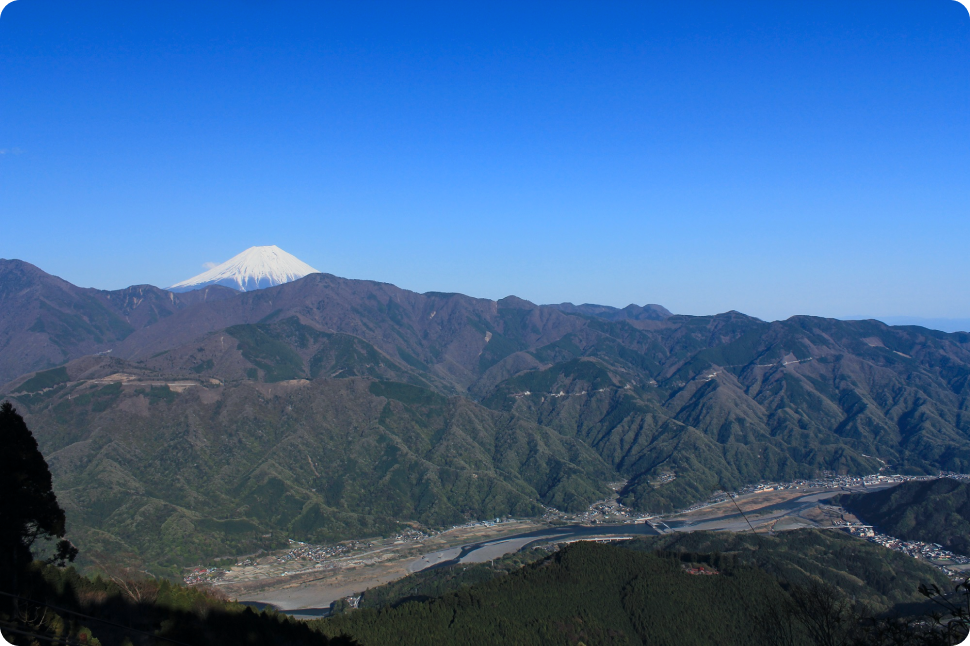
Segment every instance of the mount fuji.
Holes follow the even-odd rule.
[[[219,265],[212,268],[201,274],[171,286],[166,289],[178,293],[191,291],[214,285],[220,285],[244,292],[270,287],[290,282],[319,271],[272,244],[271,246],[255,246],[248,249]]]

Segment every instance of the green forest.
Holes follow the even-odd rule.
[[[891,611],[897,605],[923,601],[918,589],[920,584],[934,584],[945,588],[951,584],[946,576],[928,564],[841,532],[801,529],[772,535],[723,532],[695,532],[642,537],[612,544],[619,550],[672,555],[684,563],[707,563],[715,566],[746,567],[758,569],[787,584],[806,586],[820,581],[862,603],[875,612]],[[411,601],[423,601],[472,586],[511,573],[548,556],[547,550],[538,546],[488,562],[429,569],[363,592],[358,608],[382,609]],[[626,558],[624,551],[617,551],[614,556]],[[343,611],[344,605],[337,604],[337,612]]]
[[[342,609],[332,618],[310,622],[313,628],[329,636],[348,635],[362,644],[422,645],[427,644],[594,644],[727,645],[770,644],[803,645],[947,644],[957,643],[925,621],[927,597],[918,591],[922,583],[952,589],[950,582],[933,568],[903,556],[888,558],[887,550],[847,536],[808,531],[777,536],[718,534],[689,535],[692,540],[680,542],[679,537],[659,537],[604,545],[591,542],[572,543],[550,555],[539,554],[537,558],[517,556],[497,563],[462,566],[422,573],[364,593],[358,610]],[[905,612],[917,617],[895,622],[889,618]],[[719,550],[699,553],[694,548]]]
[[[419,644],[611,644],[843,646],[956,645],[970,624],[970,586],[956,587],[932,567],[841,533],[803,530],[771,535],[702,532],[649,537],[608,545],[583,541],[510,555],[494,563],[433,569],[366,592],[357,610],[335,604],[332,618],[301,622],[270,609],[258,612],[225,598],[213,589],[186,587],[131,567],[103,566],[93,578],[80,575],[71,565],[79,551],[66,537],[66,516],[53,490],[51,473],[28,426],[9,402],[0,407],[0,436],[7,450],[0,454],[0,628],[15,645],[53,644],[103,646],[237,644],[296,646]],[[934,602],[948,613],[934,615],[926,605]]]
[[[380,610],[363,609],[314,623],[314,627],[329,635],[348,633],[363,644],[460,644],[483,643],[550,644],[738,644],[765,643],[763,617],[772,611],[772,604],[786,594],[775,578],[754,568],[732,567],[721,575],[693,576],[685,573],[680,558],[588,543],[578,543],[565,548],[552,557],[503,576],[423,602],[411,602]]]
[[[970,556],[970,483],[947,478],[926,481],[910,481],[885,490],[862,494],[844,494],[839,497],[839,502],[866,522],[875,526],[881,531],[901,539],[937,543],[956,553]]]
[[[213,558],[277,547],[291,539],[316,543],[388,534],[414,521],[431,530],[496,516],[537,517],[547,507],[574,513],[609,494],[608,483],[621,482],[620,501],[638,512],[669,512],[752,483],[817,478],[826,473],[869,475],[889,464],[895,473],[922,474],[966,470],[969,426],[962,408],[970,378],[970,335],[807,317],[768,323],[734,312],[700,318],[645,311],[646,320],[602,308],[538,306],[514,297],[490,303],[456,294],[417,294],[388,285],[313,275],[275,290],[271,303],[260,293],[240,294],[227,301],[178,305],[162,293],[138,301],[152,312],[113,311],[125,294],[102,294],[104,311],[91,309],[87,292],[52,312],[24,295],[22,325],[44,321],[37,340],[68,363],[21,362],[2,389],[29,421],[46,456],[82,556],[124,554],[152,571],[169,573]],[[92,337],[60,334],[64,316],[77,331],[93,329],[104,342],[134,344],[91,357]],[[40,274],[27,281],[41,291],[56,286]],[[110,310],[120,326],[115,334],[102,315]]]

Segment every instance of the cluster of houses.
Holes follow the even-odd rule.
[[[282,575],[292,574],[319,568],[330,569],[338,566],[332,560],[339,557],[350,557],[354,552],[375,547],[379,543],[372,541],[348,541],[336,544],[324,545],[311,544],[289,539],[289,550],[273,555],[269,560],[280,564],[293,563],[294,567]],[[225,577],[229,571],[221,568],[210,568],[198,567],[190,571],[184,578],[186,584],[214,583]],[[379,544],[399,544],[424,541],[434,535],[409,527],[400,533],[386,540],[381,540]],[[235,563],[236,567],[245,567],[258,565],[256,558],[244,558]],[[474,523],[479,526],[484,523]],[[308,567],[308,563],[315,564]],[[492,520],[485,522],[491,524]],[[495,522],[500,522],[497,518]]]
[[[956,554],[947,550],[938,544],[919,541],[906,541],[884,534],[875,531],[872,526],[847,524],[841,528],[852,534],[892,550],[901,552],[917,559],[925,560],[938,567],[946,574],[951,577],[958,577],[962,580],[966,576],[960,574],[944,564],[940,564],[939,561],[948,561],[950,565],[965,565],[970,564],[970,557]]]
[[[638,513],[614,500],[606,500],[593,503],[586,511],[575,514],[565,514],[556,510],[548,510],[543,519],[548,520],[554,519],[593,524],[602,522],[619,523],[632,523],[645,521],[649,516]]]
[[[296,560],[304,560],[319,563],[333,557],[350,551],[350,547],[344,544],[328,545],[314,545],[292,540],[289,540],[290,548],[288,551],[275,557],[278,562],[283,563]]]
[[[344,598],[344,601],[348,604],[349,608],[354,609],[358,609],[359,605],[362,595],[355,596],[349,596]]]
[[[435,532],[428,533],[412,528],[408,528],[401,533],[392,537],[390,539],[393,544],[399,544],[415,542],[421,542],[435,535]]]
[[[864,487],[900,483],[910,481],[932,480],[941,477],[947,477],[964,480],[970,480],[970,475],[953,474],[946,472],[942,472],[937,476],[927,476],[887,475],[875,474],[863,476],[856,476],[829,474],[813,479],[802,479],[789,482],[765,482],[748,485],[732,492],[716,491],[709,499],[695,504],[677,513],[684,513],[694,511],[723,502],[731,498],[756,493],[797,489],[824,488],[841,488]]]
[[[459,525],[455,525],[444,531],[450,531],[478,527],[491,527],[499,524],[516,521],[512,518],[495,518],[493,519],[478,521],[473,521]],[[550,508],[546,508],[547,510],[546,514],[562,513]]]
[[[192,569],[189,574],[183,577],[184,582],[189,585],[194,585],[213,582],[218,580],[225,576],[228,571],[222,568],[212,568],[198,567]]]
[[[865,487],[886,484],[898,483],[915,480],[931,480],[941,476],[923,476],[889,475],[874,474],[863,476],[857,476],[828,474],[816,479],[798,480],[782,483],[761,483],[747,486],[733,493],[735,495],[742,495],[752,493],[805,488]]]

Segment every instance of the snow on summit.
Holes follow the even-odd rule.
[[[217,284],[245,292],[273,286],[293,281],[312,273],[320,272],[276,246],[253,246],[225,262],[189,279],[168,287],[169,292],[186,292]]]

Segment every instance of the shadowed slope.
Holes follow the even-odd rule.
[[[916,540],[940,544],[950,550],[963,555],[970,555],[970,484],[947,478],[942,478],[929,481],[906,482],[889,489],[863,494],[847,494],[839,497],[839,502],[866,522],[874,525],[881,531],[904,540]]]

